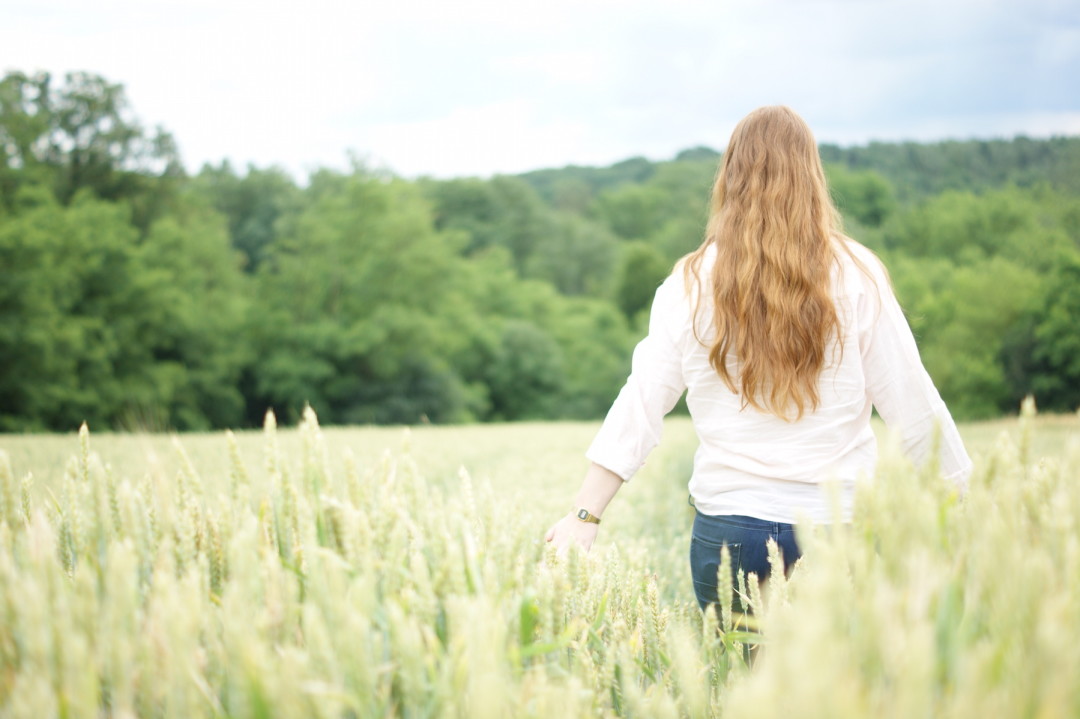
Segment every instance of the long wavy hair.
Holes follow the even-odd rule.
[[[830,339],[840,335],[841,326],[831,289],[832,270],[838,249],[834,237],[840,234],[840,218],[830,198],[817,146],[809,127],[794,111],[782,105],[755,109],[736,126],[721,162],[712,193],[710,215],[703,244],[683,261],[687,287],[711,288],[712,324],[716,334],[709,347],[709,361],[730,390],[742,396],[742,403],[789,421],[817,408],[819,403],[818,380],[826,364]],[[710,283],[701,284],[702,262],[710,248],[716,248]],[[695,315],[701,312],[703,293],[698,290]],[[733,352],[735,375],[727,360]]]

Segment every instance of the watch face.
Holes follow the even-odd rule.
[[[589,514],[586,509],[583,508],[579,510],[578,514],[578,518],[582,520],[587,520]]]

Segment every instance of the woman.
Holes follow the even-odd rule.
[[[788,566],[800,556],[792,525],[797,520],[824,522],[849,520],[856,479],[873,474],[877,449],[870,423],[872,408],[900,435],[904,451],[918,464],[938,445],[940,472],[962,486],[972,466],[953,421],[922,364],[914,340],[882,266],[873,253],[840,233],[838,215],[829,197],[816,143],[806,123],[788,107],[763,107],[740,121],[724,154],[712,194],[711,211],[703,245],[681,261],[655,294],[647,337],[635,348],[631,374],[586,455],[592,461],[572,510],[548,531],[546,539],[562,550],[574,542],[587,550],[596,538],[602,513],[619,488],[637,471],[660,439],[662,420],[684,392],[700,442],[689,487],[696,510],[691,547],[691,566],[696,595],[702,608],[715,600],[720,547],[728,545],[735,571],[767,577],[766,540],[776,539]],[[822,483],[831,480],[840,483],[841,517],[836,517]]]

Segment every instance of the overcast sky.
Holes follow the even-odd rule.
[[[545,0],[541,2],[437,0],[275,2],[271,0],[0,0],[0,70],[90,71],[124,85],[134,113],[146,126],[162,125],[177,138],[188,170],[229,157],[236,167],[280,165],[302,178],[317,166],[345,167],[349,153],[405,176],[489,175],[571,164],[608,164],[637,154],[661,160],[696,144],[721,149],[739,118],[762,104],[788,104],[807,119],[820,141],[850,145],[875,140],[1080,135],[1080,1],[1071,0]]]

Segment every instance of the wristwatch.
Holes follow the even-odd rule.
[[[580,508],[577,512],[576,516],[580,521],[595,524],[600,524],[600,518],[592,514],[586,508]]]

